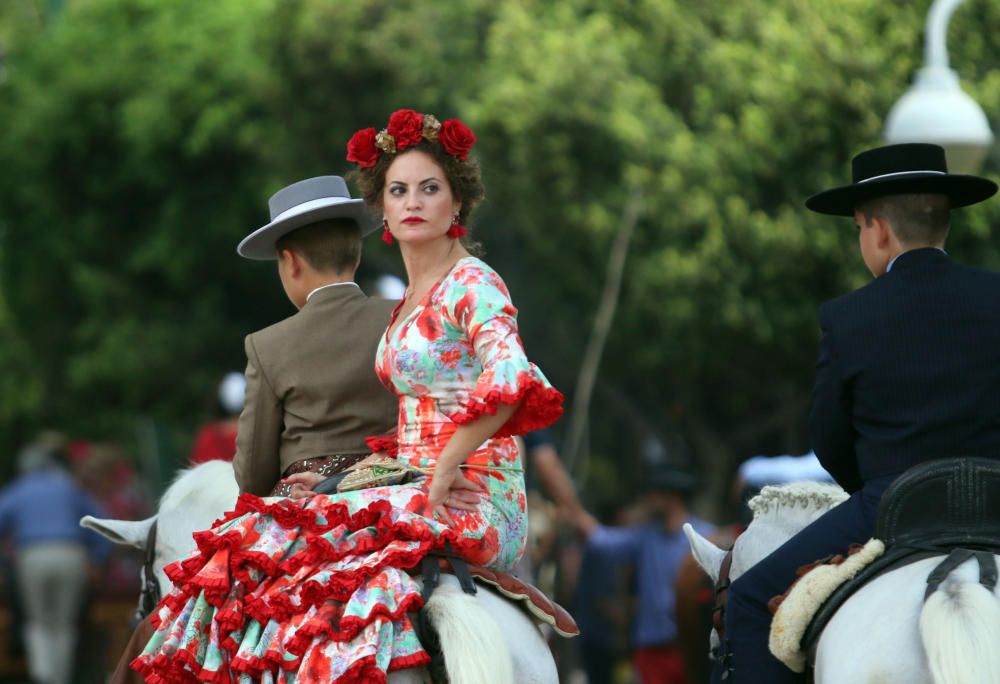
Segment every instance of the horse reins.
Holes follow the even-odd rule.
[[[133,617],[133,623],[137,624],[147,617],[155,609],[161,598],[160,588],[153,569],[156,553],[157,520],[154,520],[148,532],[144,550],[143,573],[143,581],[136,610]]]
[[[721,643],[724,639],[725,621],[725,612],[728,599],[728,592],[731,582],[729,577],[733,558],[733,553],[731,548],[726,553],[720,566],[719,574],[714,586],[714,592],[715,598],[712,611],[712,622]]]

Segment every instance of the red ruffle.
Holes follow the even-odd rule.
[[[193,655],[183,650],[171,655],[139,656],[131,665],[153,684],[173,682],[230,682],[229,670],[259,675],[265,670],[295,669],[297,662],[285,661],[279,653],[268,651],[263,658],[236,656],[239,644],[231,637],[250,617],[265,625],[270,619],[283,622],[329,600],[343,603],[368,579],[387,567],[414,568],[429,551],[449,545],[460,555],[471,556],[478,548],[478,541],[463,537],[450,528],[437,532],[415,514],[403,511],[404,519],[393,519],[394,510],[388,500],[378,500],[352,514],[346,503],[333,502],[319,510],[304,508],[288,499],[264,500],[248,493],[241,496],[235,508],[220,520],[221,525],[251,513],[270,517],[277,523],[311,536],[306,546],[290,558],[278,563],[265,553],[241,548],[245,541],[242,529],[236,526],[220,534],[208,531],[197,534],[198,554],[167,567],[176,588],[160,602],[174,616],[203,591],[207,601],[216,608],[215,620],[222,634],[219,642],[231,659],[230,667],[223,672],[204,672]],[[423,603],[418,593],[403,597],[397,611],[375,606],[367,617],[346,616],[338,627],[304,624],[286,646],[289,655],[302,657],[312,638],[321,634],[339,640],[350,640],[375,619],[397,620]],[[306,580],[299,589],[299,605],[293,605],[290,597],[271,586],[266,589],[267,601],[251,596],[263,583],[279,583],[302,568],[344,558],[344,556],[385,551],[377,564],[363,565],[348,575],[327,577],[322,582]],[[339,682],[385,681],[385,675],[372,663],[356,662]],[[349,550],[338,550],[320,535],[340,527],[347,532],[374,531],[370,536],[359,537]],[[426,653],[391,661],[390,670],[426,664]],[[388,549],[389,543],[398,540],[418,545],[411,548]],[[151,615],[154,626],[160,627],[159,609]],[[228,578],[220,566],[224,559],[228,564]]]
[[[375,436],[369,436],[365,438],[366,445],[371,449],[373,453],[382,452],[394,458],[398,455],[398,439],[396,435],[377,435]]]
[[[488,384],[478,384],[462,410],[448,416],[454,422],[461,425],[471,422],[486,414],[495,415],[500,405],[512,405],[520,402],[520,406],[507,422],[495,434],[496,438],[519,435],[546,427],[554,423],[563,413],[563,394],[543,381],[530,371],[524,370],[517,374],[517,388],[511,391]],[[481,387],[490,387],[486,392],[479,392]]]
[[[370,613],[362,619],[356,616],[347,616],[340,619],[340,629],[335,628],[330,621],[321,619],[313,618],[301,627],[289,641],[287,647],[290,652],[301,656],[308,647],[310,642],[317,637],[324,636],[331,640],[340,641],[350,641],[368,625],[376,619],[383,618],[390,622],[399,621],[405,614],[418,610],[423,604],[422,597],[416,592],[405,597],[397,609],[393,611],[382,605],[376,604]]]
[[[431,660],[430,655],[425,652],[421,652],[407,656],[403,656],[391,660],[388,668],[388,672],[392,672],[401,669],[417,667],[424,667],[430,664]]]
[[[341,678],[338,679],[338,684],[385,684],[387,678],[386,674],[377,667],[375,656],[371,655],[360,659],[351,665]]]

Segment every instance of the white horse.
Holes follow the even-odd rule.
[[[430,621],[438,633],[450,681],[454,684],[518,683],[531,684],[557,684],[558,676],[551,652],[540,630],[524,610],[481,585],[475,597],[463,593],[452,575],[442,575],[440,584],[428,601],[427,608]],[[144,549],[151,526],[157,524],[154,573],[163,596],[173,586],[163,571],[164,566],[188,556],[195,550],[194,532],[208,528],[236,503],[238,492],[231,462],[211,461],[180,473],[162,497],[157,514],[142,521],[99,519],[87,515],[80,523],[117,543]],[[391,684],[422,684],[431,680],[425,669],[407,669],[390,673],[388,680]]]
[[[979,582],[979,566],[971,559],[955,569],[925,603],[924,596],[928,576],[944,557],[936,556],[899,567],[872,580],[846,601],[827,624],[817,644],[813,675],[817,684],[859,684],[894,683],[919,684],[1000,684],[1000,592],[992,596]],[[754,515],[752,523],[734,543],[730,579],[737,578],[800,530],[847,497],[837,486],[812,483],[798,483],[766,488],[749,503]],[[685,525],[695,559],[713,580],[717,580],[725,552]],[[719,639],[713,631],[713,647]]]

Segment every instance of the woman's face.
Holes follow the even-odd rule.
[[[430,155],[422,151],[414,150],[399,155],[388,168],[382,198],[384,215],[390,231],[396,240],[405,243],[416,243],[439,239],[447,239],[446,234],[461,206],[454,197],[444,171]]]

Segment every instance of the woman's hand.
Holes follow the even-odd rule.
[[[316,494],[311,489],[327,478],[317,473],[305,471],[307,472],[296,473],[285,478],[281,482],[287,485],[292,485],[288,496],[293,499],[299,499],[313,496]]]
[[[481,486],[465,477],[457,467],[451,468],[443,468],[439,466],[434,471],[428,493],[428,501],[434,516],[441,519],[451,526],[455,524],[448,511],[448,507],[471,512],[477,510],[483,490]]]

